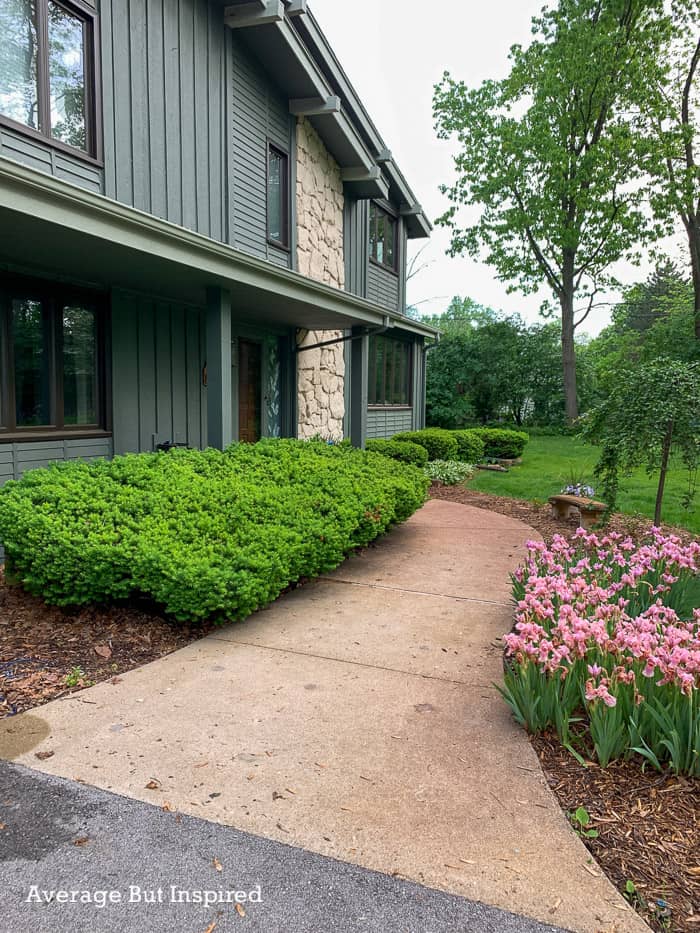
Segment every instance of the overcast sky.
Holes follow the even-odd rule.
[[[508,51],[514,43],[528,44],[531,38],[530,21],[543,7],[544,0],[433,0],[432,5],[384,0],[310,0],[313,12],[431,222],[450,205],[437,186],[453,179],[451,143],[437,140],[432,121],[432,90],[446,69],[473,87],[486,78],[499,78],[508,73]],[[539,304],[549,293],[527,297],[507,294],[505,284],[498,282],[489,266],[466,259],[445,256],[450,236],[441,228],[436,228],[423,258],[431,264],[409,284],[408,303],[421,302],[420,311],[442,312],[453,295],[469,296],[478,302],[511,313],[520,312],[527,320],[537,321]],[[594,310],[583,329],[594,335],[608,322],[609,309]],[[615,270],[621,281],[638,281],[641,275],[638,269],[621,266]],[[414,249],[424,241],[411,241]]]

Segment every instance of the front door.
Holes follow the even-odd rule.
[[[261,438],[261,389],[262,363],[261,344],[243,339],[238,339],[239,353],[239,383],[238,387],[239,409],[239,441],[254,443]]]

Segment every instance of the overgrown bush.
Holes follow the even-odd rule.
[[[458,455],[458,444],[453,431],[439,428],[426,428],[416,431],[402,432],[393,436],[392,440],[399,441],[409,441],[423,446],[427,450],[429,461],[441,459],[445,460],[456,459]]]
[[[481,438],[485,446],[485,457],[490,458],[496,458],[515,459],[521,456],[529,440],[529,436],[526,432],[497,428],[475,428],[471,430]]]
[[[406,519],[424,502],[428,481],[420,469],[392,462],[378,454],[314,441],[266,440],[254,445],[235,445],[224,452],[181,450],[164,453],[121,456],[109,461],[63,463],[31,472],[0,489],[0,538],[5,548],[8,572],[28,590],[59,606],[123,600],[135,594],[149,597],[177,619],[240,619],[276,598],[291,582],[334,569],[351,549],[368,544],[391,525]]]
[[[425,447],[411,441],[380,439],[371,439],[366,441],[366,450],[406,463],[412,464],[418,467],[424,467],[428,461],[428,453]]]
[[[502,694],[519,722],[531,733],[555,728],[562,744],[581,760],[594,754],[602,768],[616,758],[640,755],[658,770],[667,763],[674,772],[700,777],[700,608],[700,544],[683,545],[677,537],[665,537],[656,528],[649,540],[639,546],[615,533],[602,538],[579,529],[572,543],[557,535],[549,548],[541,542],[530,542],[527,562],[514,575],[514,594],[517,604],[515,631],[504,637],[507,648],[507,667]]]
[[[459,459],[464,462],[470,464],[475,464],[480,462],[485,456],[485,443],[478,433],[472,430],[466,429],[464,430],[456,430],[452,432],[457,442]]]
[[[474,468],[471,464],[458,461],[454,461],[434,460],[429,462],[425,468],[425,472],[431,481],[441,483],[444,485],[455,485],[464,482],[464,480],[471,477],[474,472]]]

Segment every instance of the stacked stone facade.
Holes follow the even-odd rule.
[[[296,202],[297,222],[297,270],[304,275],[339,289],[344,289],[344,260],[343,227],[344,196],[340,169],[307,119],[299,118],[297,129]],[[298,436],[305,439],[319,434],[326,439],[342,440],[345,405],[345,366],[344,343],[298,353]],[[328,331],[298,331],[299,345],[312,344],[342,336],[342,332]]]

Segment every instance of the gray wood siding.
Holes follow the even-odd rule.
[[[95,193],[102,193],[103,182],[101,169],[69,154],[61,152],[39,140],[27,137],[6,127],[0,127],[0,155],[23,163],[34,169],[46,172],[64,180],[85,188]]]
[[[393,311],[399,311],[399,302],[400,288],[399,277],[395,274],[370,261],[368,265],[367,292],[366,297],[375,302]]]
[[[399,432],[412,430],[414,426],[414,411],[410,409],[377,409],[369,408],[367,418],[367,438],[389,438]]]
[[[143,296],[114,291],[112,301],[112,354],[113,432],[115,453],[152,451],[157,444],[169,441],[199,447],[206,446],[206,390],[202,385],[202,372],[206,345],[205,316],[201,309],[166,303]]]
[[[103,0],[101,20],[103,72],[105,193],[110,197],[221,241],[227,240],[226,220],[225,33],[221,9],[200,0]]]
[[[267,244],[267,146],[269,140],[289,154],[291,165],[294,155],[295,121],[290,115],[287,97],[272,84],[263,69],[237,36],[232,32],[230,38],[230,169],[231,189],[229,201],[231,245],[283,267],[291,266],[291,253]],[[290,209],[290,228],[294,228],[294,199],[292,190]]]
[[[0,444],[0,486],[9,479],[18,479],[28,470],[47,466],[56,462],[81,459],[90,460],[101,457],[111,458],[113,451],[111,438],[81,438],[9,443]]]

